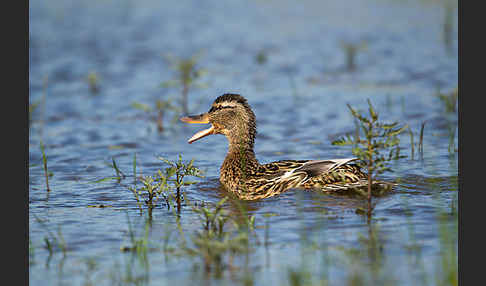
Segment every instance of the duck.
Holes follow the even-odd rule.
[[[196,132],[188,141],[189,145],[209,135],[221,134],[227,138],[229,144],[227,154],[220,168],[220,176],[219,180],[224,189],[242,200],[259,200],[275,196],[291,189],[319,189],[325,192],[339,192],[359,188],[368,188],[368,177],[355,162],[358,158],[352,158],[317,160],[282,160],[264,164],[260,164],[255,155],[254,148],[256,133],[256,118],[246,98],[238,94],[232,93],[225,93],[214,100],[208,112],[197,115],[189,115],[179,118],[181,122],[192,124],[210,124],[209,128]]]

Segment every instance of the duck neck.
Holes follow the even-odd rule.
[[[228,153],[223,164],[223,168],[231,166],[238,169],[240,174],[244,176],[248,174],[253,170],[257,170],[260,164],[256,158],[253,148],[254,144],[252,140],[245,141],[243,140],[231,140],[230,138],[229,143]]]

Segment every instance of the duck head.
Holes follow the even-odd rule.
[[[239,145],[243,144],[252,149],[256,133],[256,127],[255,116],[246,99],[242,96],[238,94],[232,94],[228,93],[220,96],[213,102],[211,107],[208,112],[197,115],[182,117],[180,120],[185,123],[210,124],[209,128],[200,131],[194,134],[188,141],[190,144],[208,135],[219,134],[225,135],[231,145]]]

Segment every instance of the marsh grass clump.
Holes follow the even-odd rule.
[[[268,57],[266,51],[263,49],[259,50],[255,56],[255,60],[259,65],[263,65],[264,64],[268,61]]]
[[[116,178],[118,182],[122,181],[120,180],[126,178],[126,176],[118,167],[116,163],[116,162],[112,156],[112,163],[108,165],[111,167],[115,170],[116,174],[117,175],[113,178]]]
[[[196,54],[188,58],[178,58],[171,56],[167,56],[166,58],[169,63],[170,67],[176,72],[176,78],[171,80],[166,81],[161,84],[161,86],[166,88],[173,87],[177,87],[181,88],[181,100],[180,100],[182,112],[185,114],[189,114],[188,103],[188,95],[190,88],[195,87],[203,88],[207,86],[196,81],[205,74],[206,70],[198,67],[198,62],[200,58],[200,54]]]
[[[165,128],[164,121],[166,115],[170,110],[174,113],[173,117],[171,121],[172,124],[176,122],[179,116],[180,112],[179,108],[172,104],[172,100],[168,99],[164,100],[159,99],[155,101],[155,106],[153,107],[149,105],[141,103],[135,102],[132,103],[132,107],[141,110],[145,113],[151,116],[151,119],[156,122],[158,132],[163,132]],[[151,115],[155,113],[157,115]]]
[[[172,104],[170,99],[166,100],[157,100],[155,104],[157,112],[157,128],[159,132],[162,132],[164,129],[163,121],[164,115],[167,111],[171,110],[176,112],[175,116],[173,117],[172,122],[173,123],[177,120],[179,111],[179,109],[173,105]]]
[[[448,147],[448,151],[450,155],[455,154],[456,151],[457,153],[457,149],[455,145],[455,134],[456,130],[455,126],[448,126],[449,142]]]
[[[88,84],[90,92],[93,94],[98,94],[100,89],[100,85],[99,84],[100,80],[98,75],[96,72],[92,71],[86,77],[86,79],[85,79]]]
[[[400,127],[398,122],[394,122],[389,124],[378,121],[379,115],[374,109],[369,99],[368,104],[369,117],[364,117],[361,113],[354,109],[348,104],[347,105],[353,117],[358,120],[360,129],[357,129],[354,139],[349,133],[346,137],[331,142],[334,145],[353,145],[352,152],[359,160],[357,164],[361,167],[366,167],[368,175],[368,207],[367,214],[370,219],[372,208],[371,202],[372,188],[372,184],[378,176],[386,171],[392,171],[387,165],[390,161],[406,157],[399,154],[400,149],[399,144],[400,140],[397,136],[409,127],[407,125]],[[383,151],[388,151],[388,156],[383,155]]]
[[[47,156],[45,152],[45,148],[43,143],[44,142],[40,141],[40,147],[42,154],[42,159],[44,171],[46,183],[46,188],[47,192],[49,192],[51,191],[49,185],[49,177],[53,176],[53,173],[49,171],[48,172],[47,163]]]
[[[182,189],[181,188],[186,185],[194,184],[196,182],[190,181],[185,181],[184,178],[190,176],[202,178],[201,170],[194,166],[194,158],[188,162],[184,162],[181,155],[179,155],[178,161],[171,161],[161,157],[158,158],[170,166],[165,169],[166,181],[172,183],[171,185],[176,191],[176,196],[177,208],[180,212],[181,203]]]
[[[361,51],[366,50],[367,46],[366,42],[364,41],[357,43],[342,41],[340,43],[341,50],[342,49],[345,54],[346,68],[346,70],[351,72],[356,70],[356,57],[359,51]]]
[[[426,122],[425,120],[424,122],[422,122],[420,131],[419,142],[418,149],[421,157],[423,160],[423,140],[424,130]]]
[[[94,181],[94,183],[98,183],[103,182],[107,180],[116,180],[118,184],[119,183],[120,183],[122,179],[125,179],[126,177],[125,173],[119,168],[114,158],[113,156],[112,158],[112,162],[110,163],[104,163],[115,171],[115,176],[107,177]]]
[[[152,176],[141,176],[140,180],[143,186],[139,188],[128,186],[129,190],[131,190],[134,195],[141,212],[142,210],[142,205],[145,204],[150,208],[154,207],[156,202],[160,196],[164,197],[164,198],[168,204],[168,198],[166,194],[168,187],[165,177],[159,170],[157,179]]]
[[[425,120],[421,125],[419,140],[418,144],[418,148],[417,153],[419,154],[421,159],[423,159],[423,137],[425,125]],[[411,160],[414,160],[415,149],[414,134],[411,128],[410,127],[408,128],[411,142],[410,141],[411,149]]]
[[[173,161],[160,157],[158,158],[169,166],[162,171],[158,170],[156,174],[151,176],[142,176],[141,179],[142,185],[140,188],[129,186],[129,190],[131,190],[135,197],[139,206],[140,210],[142,210],[142,202],[150,208],[153,208],[160,197],[164,198],[167,206],[169,208],[174,205],[174,200],[179,213],[184,199],[182,195],[182,187],[188,185],[193,184],[196,182],[184,180],[188,176],[203,178],[201,170],[194,166],[194,159],[188,162],[184,162],[181,155],[179,155],[178,161]],[[175,195],[173,192],[175,189]]]
[[[411,149],[411,159],[414,160],[414,155],[415,151],[414,136],[412,131],[410,127],[408,128],[411,142],[410,141]]]
[[[114,176],[106,177],[90,182],[93,183],[99,183],[104,182],[108,180],[116,180],[118,184],[119,182],[120,184],[121,180],[125,179],[126,177],[125,173],[122,171],[121,170],[116,163],[116,162],[113,156],[112,158],[112,162],[110,163],[106,163],[104,164],[111,168],[115,171],[115,175]]]
[[[441,93],[439,90],[435,96],[439,98],[443,105],[446,113],[453,113],[457,111],[458,92],[458,88],[456,86],[456,88],[448,93]]]

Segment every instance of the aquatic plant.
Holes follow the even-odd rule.
[[[167,100],[157,100],[156,103],[156,110],[158,111],[157,120],[157,127],[159,132],[162,132],[164,129],[163,122],[164,114],[166,110],[170,110],[179,111],[176,107],[171,104],[171,100],[169,99]]]
[[[345,55],[346,65],[346,69],[349,71],[355,71],[356,69],[356,56],[359,51],[365,50],[367,46],[365,41],[362,41],[358,43],[351,42],[341,41],[340,46],[343,51],[344,51]]]
[[[458,151],[457,150],[455,147],[455,135],[456,127],[451,125],[449,125],[448,128],[449,139],[448,150],[449,154],[453,154]]]
[[[171,167],[165,168],[165,182],[172,182],[172,186],[176,191],[176,195],[177,209],[179,213],[181,204],[181,186],[193,184],[196,182],[184,181],[184,177],[188,176],[192,176],[202,178],[201,170],[194,166],[194,159],[192,159],[187,163],[184,162],[180,154],[177,161],[171,161],[159,156],[159,159],[163,161]],[[171,178],[174,176],[175,174],[175,178]]]
[[[108,166],[115,170],[115,176],[106,177],[90,182],[93,183],[100,183],[109,180],[116,180],[118,184],[119,182],[120,184],[121,180],[126,178],[126,176],[119,168],[113,156],[112,158],[112,162],[110,163],[104,163]]]
[[[112,163],[107,163],[107,165],[115,170],[116,174],[116,175],[112,177],[106,178],[107,179],[116,179],[118,183],[123,179],[127,177],[126,176],[118,167],[114,158],[112,156]],[[103,179],[101,180],[96,181],[99,182],[101,181],[105,179]]]
[[[354,109],[348,104],[347,105],[353,117],[359,121],[359,125],[361,129],[357,130],[354,138],[349,134],[345,137],[333,141],[331,145],[354,145],[351,152],[359,158],[358,165],[367,169],[368,177],[368,207],[367,214],[370,219],[372,208],[371,202],[372,190],[372,182],[375,181],[376,177],[386,171],[392,171],[388,166],[389,161],[405,157],[398,154],[400,149],[399,144],[400,140],[397,136],[409,127],[406,125],[398,128],[399,122],[394,122],[389,124],[378,121],[378,114],[374,109],[369,99],[367,99],[368,105],[369,117],[364,117],[361,113]],[[362,131],[365,138],[361,139],[359,130]],[[388,156],[384,156],[382,152],[389,150]]]
[[[166,81],[161,84],[161,86],[166,88],[173,87],[181,87],[181,99],[180,101],[183,114],[189,114],[188,103],[188,95],[190,87],[197,87],[201,88],[206,86],[205,85],[198,83],[197,80],[206,73],[206,69],[198,68],[198,61],[200,57],[200,53],[187,58],[178,58],[171,56],[166,56],[166,58],[169,63],[171,68],[176,71],[176,78],[171,80]]]
[[[141,179],[142,187],[138,188],[130,186],[127,187],[131,190],[134,195],[141,212],[142,210],[142,200],[149,208],[153,208],[155,206],[154,203],[158,200],[159,196],[163,196],[167,201],[168,199],[164,191],[168,190],[168,185],[167,187],[166,181],[158,181],[151,176],[142,176]],[[160,175],[162,180],[166,178],[161,174]],[[143,199],[144,195],[147,199]]]
[[[413,135],[414,136],[412,131],[410,127],[408,128],[411,142],[410,141],[411,149],[411,160],[414,160],[414,139]]]
[[[86,76],[86,80],[88,84],[90,92],[93,94],[97,94],[99,92],[100,88],[99,84],[100,80],[98,75],[96,72],[92,71]]]
[[[419,149],[418,147],[422,160],[423,158],[423,140],[424,130],[426,122],[425,120],[424,122],[422,122],[420,131],[419,144]]]
[[[46,188],[47,192],[49,192],[51,191],[49,185],[49,177],[53,176],[53,173],[48,171],[47,164],[47,156],[45,152],[45,151],[44,145],[41,139],[40,143],[40,147],[42,154],[42,159],[44,171],[46,184]]]
[[[458,87],[455,88],[455,89],[447,93],[442,93],[438,90],[435,96],[439,98],[443,105],[446,113],[453,113],[457,111],[456,105],[457,107],[458,93]]]
[[[112,164],[110,165],[116,172],[116,177],[119,182],[120,180],[125,178],[126,176],[118,167],[113,157],[112,158]]]
[[[174,113],[173,117],[171,121],[172,123],[176,122],[179,116],[180,109],[172,104],[172,100],[170,99],[162,100],[158,98],[155,102],[155,107],[153,108],[149,105],[137,102],[132,102],[132,107],[141,110],[147,114],[152,115],[155,111],[157,116],[153,116],[153,119],[156,123],[158,132],[164,132],[164,120],[165,114],[169,111],[173,111]]]
[[[194,159],[188,162],[184,162],[181,155],[179,155],[178,161],[171,161],[161,157],[158,158],[170,166],[164,169],[164,171],[158,170],[156,174],[151,176],[141,176],[142,187],[138,188],[135,186],[128,186],[129,190],[131,190],[135,197],[139,206],[140,210],[142,210],[142,200],[149,208],[153,208],[159,197],[163,197],[166,202],[168,209],[173,204],[173,200],[176,200],[177,211],[180,212],[182,199],[182,186],[196,183],[194,182],[184,180],[186,176],[202,177],[201,172],[198,168],[194,166]],[[136,169],[135,156],[134,158],[134,173]],[[171,193],[174,188],[176,192],[175,196]]]
[[[261,65],[265,64],[268,60],[268,57],[265,50],[263,49],[259,51],[258,51],[255,57],[255,61],[260,65]]]
[[[420,156],[422,160],[423,158],[423,139],[425,123],[427,122],[423,121],[421,125],[419,136],[418,148],[417,152]],[[409,127],[408,129],[410,137],[411,155],[411,160],[414,160],[415,149],[414,134],[411,128]]]

